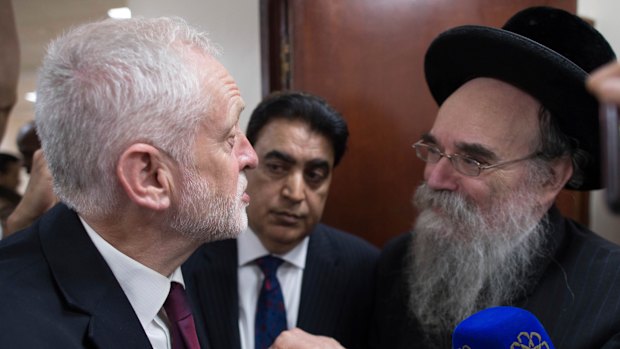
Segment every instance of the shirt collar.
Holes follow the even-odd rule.
[[[237,239],[238,257],[238,266],[240,267],[246,265],[263,256],[271,254],[262,244],[256,234],[248,227],[248,228],[239,235]],[[280,255],[276,254],[272,254],[301,269],[305,269],[305,263],[306,259],[309,236],[306,236],[299,244],[285,254]]]
[[[112,271],[128,299],[138,318],[144,328],[156,317],[168,295],[171,281],[180,283],[185,288],[183,277],[180,266],[168,277],[166,277],[131,258],[118,250],[106,241],[91,227],[80,216],[80,220],[89,236],[100,253]]]

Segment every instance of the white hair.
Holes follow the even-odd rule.
[[[80,26],[69,31],[50,44],[39,74],[35,118],[44,153],[54,180],[54,190],[61,200],[81,213],[97,216],[110,215],[118,206],[122,197],[115,173],[116,164],[121,154],[129,145],[139,142],[153,145],[181,163],[190,164],[194,157],[191,150],[198,124],[209,116],[210,101],[202,90],[199,68],[188,59],[190,50],[209,56],[216,55],[216,50],[205,34],[193,28],[180,18],[133,19],[110,19]]]

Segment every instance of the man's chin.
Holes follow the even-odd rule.
[[[239,229],[237,233],[236,234],[235,238],[239,236],[242,232],[248,229],[248,217],[245,208],[241,210],[241,213],[239,219],[240,224],[239,225]]]

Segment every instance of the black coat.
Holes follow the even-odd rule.
[[[541,321],[556,348],[571,349],[620,348],[620,247],[602,238],[572,221],[561,216],[555,206],[547,213],[552,231],[546,244],[552,252],[538,261],[534,279],[528,282],[527,294],[510,305],[521,307],[530,311]],[[404,273],[407,255],[411,241],[411,234],[404,234],[389,242],[380,258],[376,283],[377,297],[373,319],[372,347],[378,349],[430,348],[425,343],[416,322],[407,312],[407,292]]]
[[[58,204],[27,229],[8,237],[0,242],[0,319],[0,347],[5,348],[152,348],[150,343],[132,307],[112,272],[88,236],[76,213],[62,204]],[[199,330],[199,337],[204,335]]]

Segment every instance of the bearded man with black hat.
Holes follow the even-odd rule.
[[[620,348],[620,248],[561,215],[553,203],[561,189],[588,190],[602,188],[597,100],[586,91],[585,81],[592,70],[616,58],[604,37],[575,15],[556,9],[536,6],[517,13],[500,29],[471,25],[454,28],[439,35],[430,46],[425,56],[425,72],[430,91],[440,106],[434,125],[414,146],[417,156],[426,163],[423,182],[415,193],[414,202],[420,213],[412,232],[396,238],[384,248],[378,269],[376,310],[374,316],[373,346],[377,348],[449,348],[451,332],[460,321],[481,309],[501,305],[521,306],[535,315],[546,329],[556,348]]]

